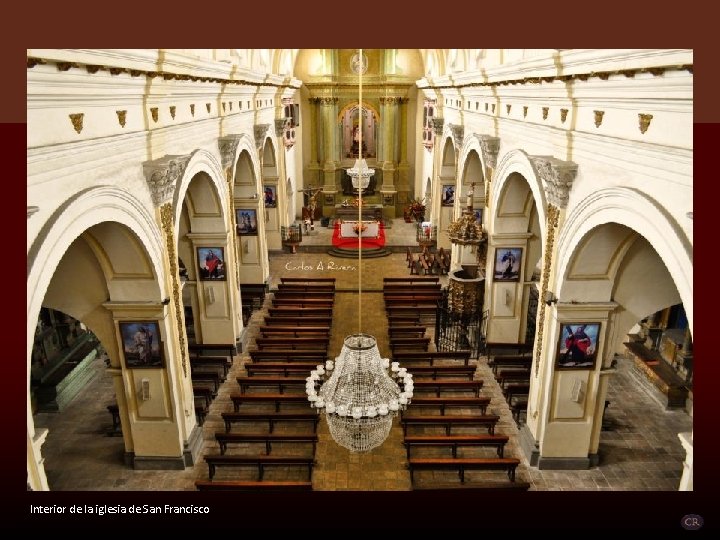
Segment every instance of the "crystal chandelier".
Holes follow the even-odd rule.
[[[358,233],[358,332],[346,337],[339,356],[316,367],[306,379],[306,393],[311,405],[320,412],[324,410],[331,436],[340,445],[352,452],[367,452],[381,445],[388,437],[395,415],[406,407],[413,395],[413,385],[412,376],[396,362],[390,363],[388,359],[381,358],[375,337],[362,333],[362,235]],[[362,231],[362,192],[368,185],[374,170],[368,169],[364,159],[359,159],[353,168],[348,171],[358,192],[358,230]],[[362,70],[359,70],[359,103],[362,108]],[[359,148],[362,148],[362,130],[360,130]],[[363,58],[362,49],[359,49],[359,58]]]
[[[324,366],[318,365],[306,380],[306,392],[312,405],[319,410],[324,409],[331,435],[338,444],[353,452],[367,452],[381,445],[389,435],[393,419],[399,411],[405,409],[413,395],[412,375],[397,363],[381,357],[374,336],[358,333],[346,337],[340,355],[333,361],[328,360]],[[388,374],[388,369],[392,371],[393,377]]]

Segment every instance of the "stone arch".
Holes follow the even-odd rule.
[[[169,296],[164,268],[164,250],[161,234],[154,218],[134,196],[119,188],[104,186],[81,191],[62,204],[46,222],[28,251],[27,300],[27,321],[37,320],[44,303],[67,313],[83,323],[96,335],[107,351],[113,366],[121,368],[119,346],[112,312],[108,302],[154,301],[154,305],[159,306],[162,299]],[[30,367],[34,338],[35,325],[27,324],[27,435],[28,481],[34,489],[48,489],[40,447],[44,439],[36,433],[30,402]],[[168,388],[172,410],[167,413],[178,419],[182,406],[173,381],[181,376],[173,363],[168,360],[165,365],[170,381]],[[137,450],[137,441],[125,410],[122,416],[126,451]],[[126,386],[116,380],[116,392],[119,403],[125,400]],[[175,424],[178,454],[182,454],[182,426]],[[172,327],[161,320],[161,332],[171,335]],[[123,377],[131,377],[124,369]],[[54,278],[64,280],[61,285]]]

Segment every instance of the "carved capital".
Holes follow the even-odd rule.
[[[402,103],[403,98],[399,97],[385,96],[387,97],[380,97],[379,100],[381,104],[388,105],[397,105],[401,103]]]
[[[538,174],[544,183],[548,203],[562,209],[566,208],[568,201],[571,188],[577,174],[578,165],[573,162],[560,160],[553,157],[539,156],[532,156],[531,160]]]
[[[315,97],[310,97],[312,98],[308,98],[308,102],[312,105],[319,105],[320,103],[321,98]]]
[[[275,135],[278,137],[282,137],[284,133],[286,125],[287,125],[287,118],[283,117],[284,118],[279,118],[275,119]]]
[[[270,124],[254,124],[254,135],[256,146],[258,149],[262,148],[267,132],[270,127]]]
[[[237,147],[241,136],[236,134],[218,138],[218,144],[221,160],[221,165],[224,170],[232,167],[236,152]]]
[[[332,106],[338,103],[339,99],[336,97],[319,97],[321,98],[316,98],[317,102],[318,103],[323,106]]]
[[[436,137],[440,137],[442,135],[444,124],[444,118],[436,116],[431,120],[433,130]]]
[[[499,153],[500,143],[500,138],[487,135],[480,135],[480,142],[483,159],[486,165],[494,169],[497,165],[497,158]]]
[[[144,171],[153,202],[157,206],[171,202],[177,180],[182,177],[184,173],[191,156],[170,155],[153,161],[143,163]]]
[[[449,125],[452,135],[454,144],[456,148],[461,148],[464,136],[464,126],[450,123]]]

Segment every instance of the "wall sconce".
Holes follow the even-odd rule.
[[[510,291],[506,289],[505,294],[505,304],[506,306],[510,306],[512,300]]]
[[[249,242],[248,240],[244,240],[242,244],[242,252],[245,254],[249,254]]]
[[[211,287],[207,287],[205,290],[206,303],[209,304],[213,304],[215,301],[214,289]]]
[[[141,398],[143,401],[147,401],[151,399],[150,392],[150,380],[144,377],[141,381]]]
[[[550,291],[546,291],[544,297],[544,302],[549,306],[558,302],[558,298]]]

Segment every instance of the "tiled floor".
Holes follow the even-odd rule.
[[[692,419],[683,411],[665,411],[655,391],[630,360],[620,360],[618,373],[611,380],[608,396],[610,405],[605,416],[613,429],[602,432],[600,449],[601,465],[588,471],[543,471],[528,467],[518,444],[518,430],[485,359],[480,358],[475,378],[484,380],[483,394],[492,398],[489,411],[501,416],[496,432],[511,436],[505,455],[519,457],[523,462],[517,471],[518,479],[530,482],[532,490],[676,490],[682,470],[684,452],[677,437],[678,432],[692,431]],[[50,489],[58,490],[192,490],[196,479],[207,479],[207,467],[203,461],[183,471],[134,471],[123,464],[123,442],[121,437],[105,436],[111,425],[111,416],[104,407],[115,400],[111,377],[104,372],[105,366],[99,359],[95,365],[97,374],[63,413],[35,415],[36,426],[50,428],[43,452]],[[325,421],[321,421],[318,431],[320,439],[316,454],[317,465],[313,473],[313,487],[319,490],[405,490],[411,489],[401,429],[396,423],[387,442],[374,452],[364,455],[351,454],[331,440]],[[336,296],[330,355],[337,354],[346,335],[357,331],[358,295],[351,291],[357,288],[358,270],[337,268],[354,265],[352,260],[332,258],[321,253],[300,253],[296,255],[271,254],[271,283],[273,288],[281,276],[336,276],[338,289],[347,289]],[[224,429],[219,413],[233,408],[228,394],[238,388],[234,377],[243,374],[244,356],[239,356],[212,406],[203,428],[204,452],[217,452],[214,432]],[[404,254],[397,253],[388,257],[363,261],[363,289],[380,291],[383,277],[408,275]],[[368,292],[362,297],[363,331],[376,335],[381,354],[388,356],[386,323],[381,292]],[[261,315],[256,312],[249,327],[251,338]],[[302,261],[306,269],[286,270]]]

